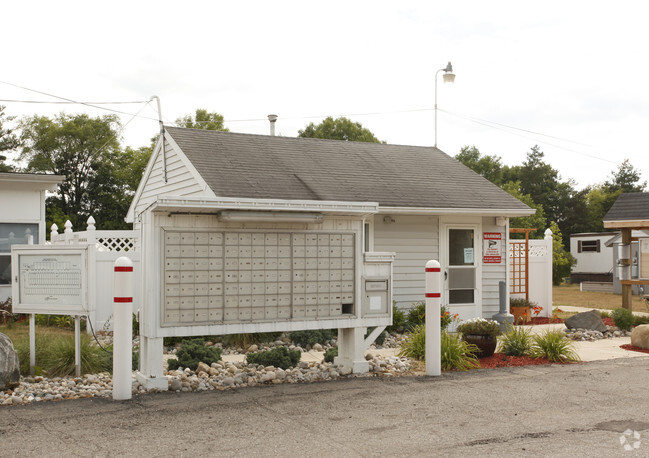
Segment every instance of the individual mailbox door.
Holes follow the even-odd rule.
[[[382,279],[364,279],[364,293],[362,299],[362,310],[363,316],[384,315],[389,314],[388,302],[389,284],[389,280],[381,278]]]

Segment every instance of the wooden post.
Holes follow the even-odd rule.
[[[632,310],[632,285],[622,282],[622,305],[624,309]],[[622,244],[631,247],[631,231],[630,227],[621,229],[622,235]],[[620,261],[622,265],[627,267],[623,267],[624,270],[628,270],[630,274],[631,265],[630,267],[631,262],[630,258],[621,258]]]

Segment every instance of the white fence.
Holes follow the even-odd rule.
[[[133,261],[135,276],[139,275],[140,264],[139,241],[135,231],[124,230],[116,231],[99,231],[95,229],[95,218],[90,217],[87,222],[87,231],[73,232],[71,223],[66,221],[64,233],[59,234],[57,225],[52,224],[50,246],[63,245],[88,245],[89,251],[88,274],[89,318],[95,331],[106,330],[112,330],[113,286],[114,261],[121,256],[127,256]],[[135,286],[133,306],[134,313],[139,309],[141,302],[141,293],[140,282],[135,281]]]
[[[528,267],[529,271],[529,282],[527,286],[530,300],[543,308],[538,316],[545,317],[552,317],[552,273],[553,259],[552,230],[546,229],[544,240],[529,239]],[[524,298],[525,294],[511,294],[511,298]],[[513,257],[512,248],[512,242],[510,239],[509,250],[509,257]]]

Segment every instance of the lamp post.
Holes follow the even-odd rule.
[[[444,71],[443,78],[444,83],[453,83],[455,78],[455,74],[454,74],[451,62],[448,62],[448,65],[444,68],[438,70],[435,75],[435,135],[435,142],[434,146],[437,147],[437,77],[440,71]]]

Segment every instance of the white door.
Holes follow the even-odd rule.
[[[451,315],[458,314],[460,319],[466,320],[481,315],[480,305],[481,301],[481,268],[480,263],[482,252],[482,248],[479,242],[479,224],[443,224],[441,247],[442,251],[445,305],[449,308]]]

